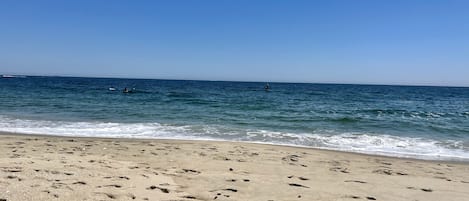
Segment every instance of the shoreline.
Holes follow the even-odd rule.
[[[111,138],[76,137],[4,133],[0,132],[0,190],[0,199],[20,201],[33,200],[177,200],[185,201],[208,200],[224,201],[247,200],[388,200],[466,200],[469,195],[469,164],[465,163],[398,158],[309,148],[237,142]]]
[[[453,157],[442,157],[445,159],[429,159],[413,157],[397,156],[388,155],[384,154],[376,154],[361,152],[349,151],[337,149],[328,148],[312,147],[299,145],[285,144],[278,144],[266,142],[246,141],[234,141],[218,139],[182,139],[160,138],[145,138],[115,137],[103,137],[81,136],[57,135],[46,134],[22,133],[0,131],[0,136],[5,135],[31,136],[46,137],[71,138],[95,139],[99,139],[103,140],[105,139],[124,140],[122,141],[131,140],[158,141],[179,142],[193,142],[191,141],[200,142],[206,142],[229,143],[254,144],[272,146],[288,147],[295,148],[306,149],[310,149],[318,151],[322,151],[336,153],[334,152],[345,154],[359,155],[371,157],[387,158],[392,159],[410,160],[419,161],[424,161],[438,163],[469,164],[469,159],[464,159]],[[447,158],[450,158],[454,160],[448,160]]]

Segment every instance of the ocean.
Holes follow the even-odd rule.
[[[59,77],[17,77],[15,78],[0,78],[0,131],[24,133],[69,136],[210,140],[241,141],[298,146],[391,156],[435,160],[469,161],[469,88],[455,87],[393,86],[329,84],[270,83],[270,91],[263,90],[266,83],[256,82],[242,82],[130,79]],[[121,93],[125,87],[134,89],[134,93]],[[115,91],[108,90],[115,86]]]

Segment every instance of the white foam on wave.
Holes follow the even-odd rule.
[[[187,126],[169,126],[156,123],[134,123],[90,122],[75,122],[57,121],[35,120],[14,119],[0,116],[0,130],[7,132],[31,134],[42,134],[66,136],[100,137],[108,137],[143,138],[157,138],[180,139],[186,139],[192,137],[186,133],[191,133]]]
[[[462,141],[450,141],[452,140],[441,141],[412,137],[408,137],[385,135],[378,135],[358,133],[335,133],[331,132],[313,133],[296,133],[280,132],[261,130],[236,131],[220,127],[208,126],[179,126],[167,125],[156,123],[116,123],[94,122],[75,122],[17,119],[0,116],[0,131],[31,134],[42,134],[66,136],[101,137],[130,138],[186,139],[191,140],[228,140],[299,146],[372,154],[391,156],[438,160],[460,160],[469,161],[469,148],[464,146]]]
[[[311,147],[334,150],[391,156],[414,158],[433,160],[458,160],[469,161],[469,152],[468,148],[463,146],[463,142],[451,140],[441,141],[412,137],[408,137],[385,135],[377,135],[357,133],[325,134],[298,134],[264,131],[260,131],[259,134],[266,138],[263,142],[267,143],[272,142],[279,144],[283,144],[282,139],[292,139],[293,144],[302,146]],[[257,135],[257,132],[250,132],[251,137]]]

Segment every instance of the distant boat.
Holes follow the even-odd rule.
[[[116,88],[112,87],[111,88],[110,86],[109,91],[116,91]]]
[[[14,78],[17,76],[11,75],[2,75],[2,78]]]
[[[135,88],[132,88],[130,91],[128,88],[124,88],[123,93],[135,93]]]

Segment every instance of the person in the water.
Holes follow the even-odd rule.
[[[264,87],[265,91],[269,91],[270,90],[270,86],[268,82]]]

